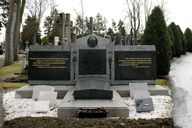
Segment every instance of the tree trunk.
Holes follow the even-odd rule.
[[[6,39],[5,42],[6,40],[5,45],[5,65],[10,65],[14,62],[13,49],[14,33],[15,24],[16,20],[16,13],[17,13],[15,1],[13,0],[14,1],[10,1],[9,5],[10,9],[8,20],[6,28],[6,37],[5,37]]]
[[[15,24],[15,28],[14,32],[15,30],[14,37],[14,41],[15,39],[14,46],[14,60],[17,61],[18,59],[18,53],[20,41],[20,28],[22,20],[22,17],[24,9],[25,3],[27,1],[23,0],[22,1],[21,3],[21,0],[18,0],[17,3],[17,15],[16,19],[17,17]]]
[[[20,42],[20,21],[19,23],[20,19],[17,15],[16,26],[15,24],[15,28],[14,32],[15,30],[14,35],[14,41],[13,45],[14,55],[14,61],[18,61],[18,46]]]

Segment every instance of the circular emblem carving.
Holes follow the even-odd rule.
[[[92,36],[93,37],[89,37],[87,41],[88,46],[92,48],[96,47],[98,43],[98,39],[96,37]]]

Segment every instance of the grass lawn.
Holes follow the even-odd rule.
[[[157,79],[156,81],[156,85],[160,85],[165,86],[167,85],[167,80],[165,79]]]
[[[22,87],[26,85],[28,83],[18,83],[14,82],[16,83],[10,82],[4,82],[0,84],[1,89],[2,88],[9,89],[13,89]]]
[[[17,73],[21,72],[21,66],[22,66],[19,62],[15,62],[14,64],[0,68],[0,75],[5,76],[10,74]]]
[[[21,63],[17,62],[14,63],[14,64],[0,68],[0,77],[2,77],[1,79],[11,75],[15,73],[20,73],[21,71],[21,67],[22,67]],[[16,82],[1,82],[0,80],[1,84],[0,82],[0,87],[4,88],[9,89],[19,88],[25,85],[26,85],[26,83]]]

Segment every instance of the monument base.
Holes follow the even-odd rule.
[[[102,100],[97,99],[83,100],[75,100],[73,96],[74,90],[75,89],[68,91],[63,100],[61,104],[58,109],[58,117],[61,118],[66,118],[79,117],[79,110],[84,109],[93,109],[93,110],[101,108],[102,110],[102,108],[106,109],[107,113],[106,117],[127,117],[129,116],[129,112],[128,107],[124,102],[121,97],[116,90],[113,90],[113,99],[111,100],[102,99]]]
[[[18,98],[32,98],[33,87],[35,86],[32,86],[28,85],[23,87],[22,87],[16,90],[15,97]],[[164,95],[169,96],[170,94],[169,92],[170,90],[166,88],[159,85],[152,85],[150,86],[149,84],[148,89],[149,91],[151,96],[156,95]],[[63,99],[67,92],[68,91],[72,89],[75,89],[75,86],[68,86],[62,85],[64,86],[51,86],[54,87],[54,91],[58,93],[58,97],[56,98],[60,99]],[[122,98],[123,97],[129,97],[130,95],[129,90],[129,86],[127,85],[128,86],[123,85],[119,85],[117,86],[111,86],[111,89],[116,90]]]

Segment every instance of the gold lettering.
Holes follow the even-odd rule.
[[[152,66],[152,58],[126,58],[124,59],[120,59],[118,62],[120,63],[118,65],[121,67],[125,67],[140,68],[149,68],[150,66],[151,64]]]
[[[61,68],[66,68],[66,64],[68,63],[69,59],[70,58],[30,58],[30,60],[33,60],[32,65],[33,67],[40,68],[59,68],[63,69]]]

